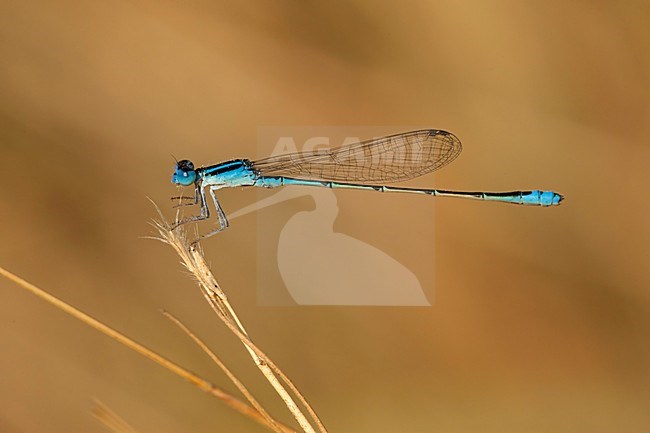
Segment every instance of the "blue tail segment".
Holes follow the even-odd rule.
[[[484,192],[482,193],[461,193],[464,197],[467,194],[475,194],[475,198],[490,201],[494,201],[525,205],[540,206],[552,206],[559,205],[563,198],[561,194],[551,191],[531,190],[533,191],[523,191],[499,193]],[[447,194],[439,194],[444,195],[453,196],[459,193],[448,192]]]
[[[546,191],[534,190],[525,195],[522,195],[523,204],[538,204],[542,206],[546,206],[559,205],[564,197],[561,195],[552,191]]]

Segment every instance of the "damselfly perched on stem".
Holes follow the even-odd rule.
[[[269,188],[293,185],[370,190],[381,192],[415,193],[436,196],[456,197],[524,205],[547,206],[559,205],[564,197],[556,192],[537,190],[501,192],[473,192],[397,187],[382,184],[408,180],[434,171],[450,163],[460,154],[462,147],[460,140],[451,133],[441,130],[428,129],[402,133],[330,149],[285,154],[254,161],[246,159],[236,159],[205,167],[196,168],[190,160],[177,161],[172,178],[173,183],[182,186],[194,185],[195,193],[193,197],[180,196],[172,199],[189,199],[200,206],[200,214],[177,221],[174,227],[193,221],[205,220],[211,216],[206,199],[206,191],[210,193],[215,205],[219,226],[201,238],[206,238],[227,228],[229,223],[214,192],[221,188],[251,186]]]

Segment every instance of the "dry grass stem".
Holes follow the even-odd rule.
[[[117,433],[138,433],[137,431],[118,415],[107,406],[100,401],[95,399],[93,401],[93,405],[91,412],[93,416],[112,432]]]
[[[222,390],[211,383],[149,349],[81,311],[3,268],[0,266],[0,274],[45,301],[129,348],[151,360],[188,381],[202,390],[217,398],[236,411],[268,427],[272,428],[264,416],[254,408],[237,398]],[[290,428],[282,425],[276,421],[277,425],[287,432],[293,432]]]
[[[264,416],[269,425],[278,433],[288,433],[294,430],[281,428],[276,422],[259,403],[241,382],[216,355],[214,352],[209,349],[205,343],[201,340],[192,332],[177,318],[170,313],[165,311],[161,312],[170,320],[174,323],[196,343],[212,360],[216,364],[217,364],[239,390],[257,411]]]
[[[315,412],[295,386],[263,352],[253,344],[241,322],[205,261],[201,251],[197,244],[190,245],[182,226],[171,231],[161,214],[161,221],[155,221],[154,225],[158,230],[161,237],[156,238],[171,246],[181,258],[183,264],[197,280],[204,296],[211,307],[220,319],[240,340],[261,372],[276,391],[305,433],[316,433],[315,429],[307,419],[288,391],[278,378],[279,377],[304,407],[320,433],[326,433],[326,429]]]
[[[262,369],[265,374],[269,374],[275,379],[272,373],[277,374],[282,380],[297,397],[302,404],[306,407],[309,414],[315,421],[321,432],[326,432],[324,427],[316,414],[297,388],[293,383],[277,366],[267,355],[252,342],[252,340],[232,323],[226,320],[222,319],[228,328],[242,341],[260,369]],[[204,294],[208,302],[218,315],[219,309],[214,305],[214,297]]]

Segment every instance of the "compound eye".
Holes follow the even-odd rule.
[[[190,185],[195,182],[197,178],[197,174],[194,168],[194,164],[188,160],[182,160],[177,162],[175,171],[172,176],[172,183],[179,185],[186,186]]]

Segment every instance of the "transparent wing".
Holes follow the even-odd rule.
[[[348,182],[353,181],[369,183],[398,182],[414,178],[441,168],[451,162],[460,154],[462,147],[460,140],[451,133],[440,130],[418,130],[374,139],[330,149],[279,155],[252,162],[253,166],[263,176],[282,176],[309,179]]]

